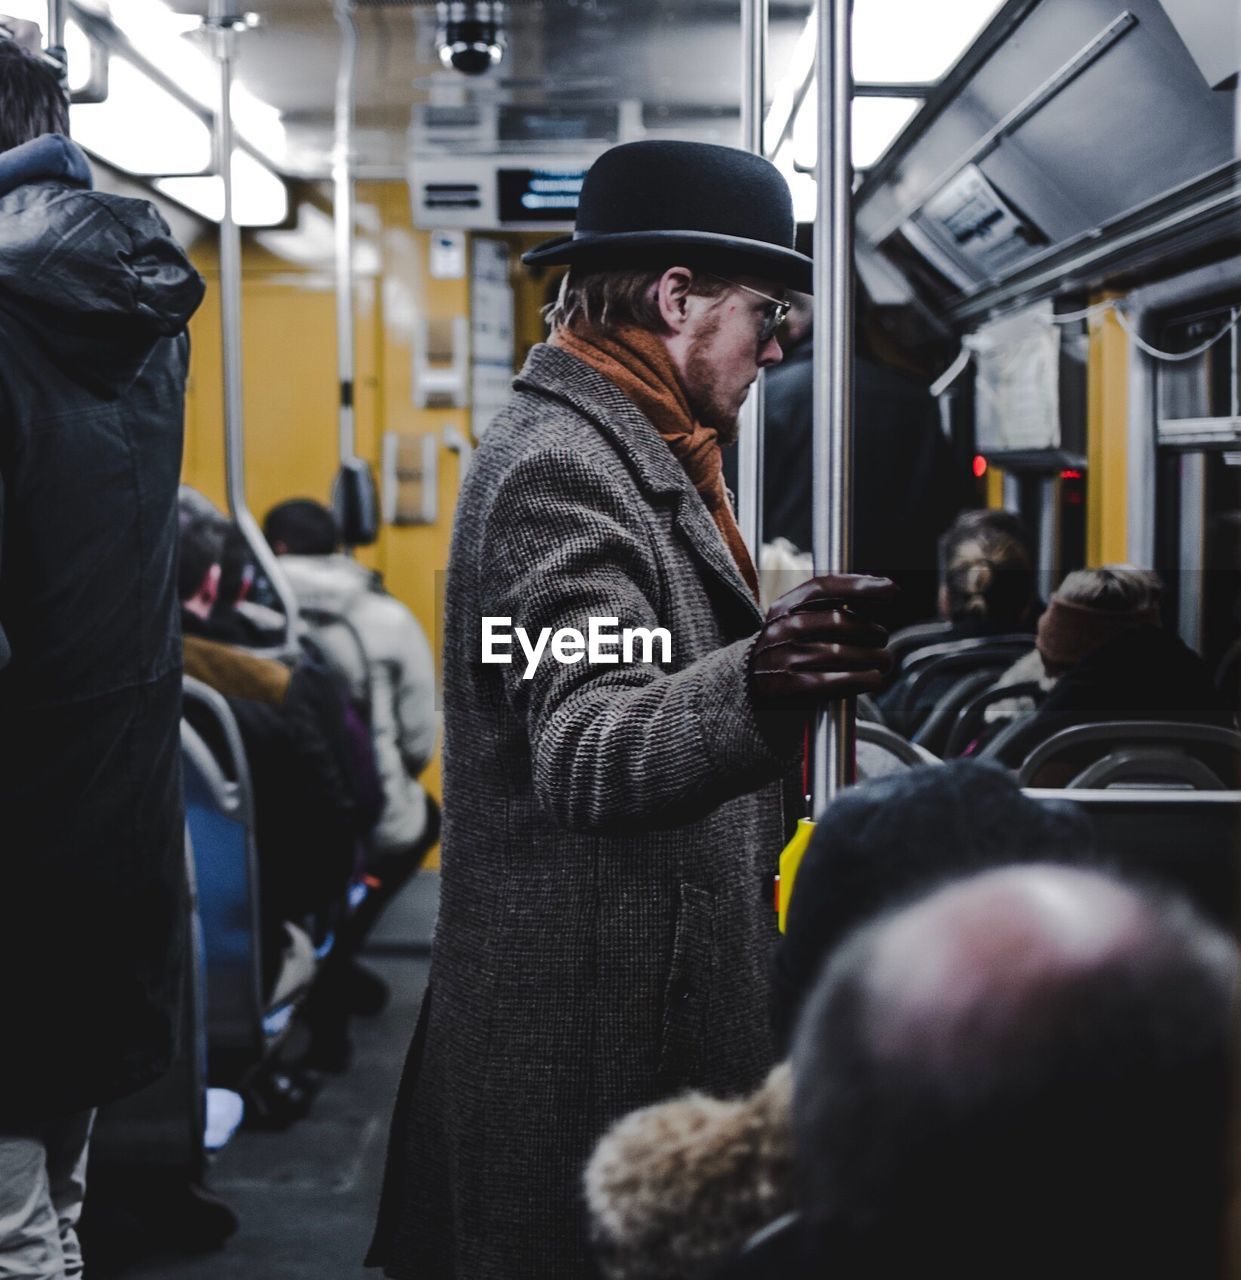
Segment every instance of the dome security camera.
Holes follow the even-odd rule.
[[[501,0],[437,0],[437,43],[440,60],[446,68],[452,68],[468,75],[480,75],[499,63],[503,55],[505,43],[502,27],[504,6]]]

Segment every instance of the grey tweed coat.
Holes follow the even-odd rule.
[[[618,1116],[689,1087],[727,1095],[756,1088],[773,1062],[768,1027],[768,964],[775,933],[770,881],[783,836],[782,785],[793,753],[766,741],[751,714],[743,659],[762,618],[701,499],[652,425],[612,383],[564,351],[537,345],[475,456],[460,496],[447,582],[444,658],[444,816],[442,892],[429,987],[398,1098],[379,1222],[368,1262],[403,1280],[557,1280],[590,1275],[580,1175],[595,1142]],[[668,664],[562,665],[547,657],[527,681],[523,661],[501,666],[481,663],[481,617],[499,615],[528,630],[586,627],[591,615],[672,632]]]

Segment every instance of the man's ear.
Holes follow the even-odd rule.
[[[674,334],[680,334],[686,327],[689,317],[689,302],[693,280],[693,273],[687,267],[675,266],[667,269],[656,284],[656,300],[664,326]]]

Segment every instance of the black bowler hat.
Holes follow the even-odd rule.
[[[804,293],[812,292],[812,260],[794,249],[795,226],[790,191],[780,172],[768,160],[738,149],[696,142],[651,140],[622,144],[602,154],[584,178],[573,235],[555,238],[525,253],[522,260],[529,265],[566,265],[599,269],[657,261],[678,262],[728,274],[758,276]]]

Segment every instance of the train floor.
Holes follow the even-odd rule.
[[[378,1200],[392,1103],[424,989],[439,889],[438,872],[418,873],[391,904],[368,941],[363,961],[390,985],[391,999],[380,1015],[352,1020],[353,1061],[346,1073],[326,1078],[309,1115],[281,1133],[241,1130],[211,1164],[207,1186],[232,1208],[241,1222],[235,1235],[216,1251],[184,1257],[165,1251],[108,1259],[103,1267],[95,1269],[87,1256],[89,1280],[304,1280],[360,1280],[378,1275],[362,1266]]]

